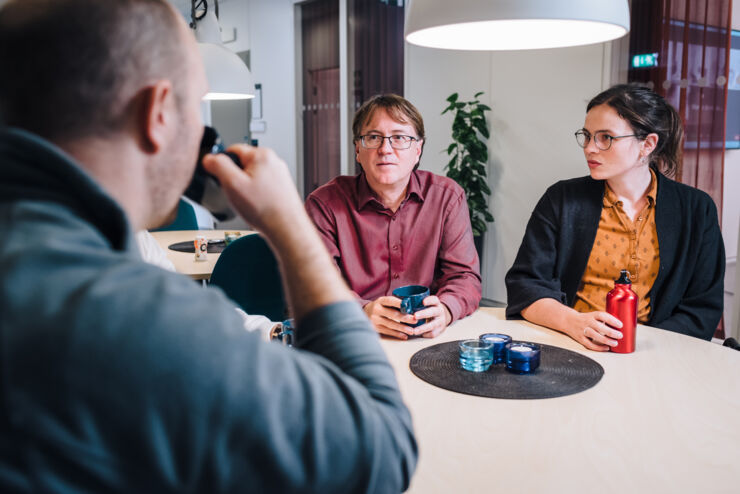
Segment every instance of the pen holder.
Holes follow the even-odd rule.
[[[505,345],[506,357],[506,369],[512,373],[521,374],[533,373],[539,367],[540,361],[540,346],[534,343],[518,341],[513,341]]]
[[[513,340],[509,335],[497,333],[487,333],[479,336],[479,339],[493,343],[493,364],[501,363],[505,361],[506,353],[505,346]]]

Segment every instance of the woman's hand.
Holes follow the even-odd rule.
[[[569,327],[563,331],[586,348],[597,351],[607,351],[618,344],[618,340],[623,337],[622,333],[615,328],[622,328],[622,322],[614,316],[606,312],[597,311],[585,313],[575,312],[569,316],[570,322]]]
[[[616,346],[623,333],[617,330],[622,327],[622,323],[619,319],[604,311],[597,311],[585,313],[581,313],[550,298],[544,298],[536,301],[520,312],[526,320],[539,325],[548,327],[564,333],[590,350],[601,351],[607,351],[612,347]]]

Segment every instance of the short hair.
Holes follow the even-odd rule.
[[[682,121],[675,108],[662,97],[650,89],[638,84],[633,83],[616,85],[602,92],[593,98],[587,105],[587,112],[595,106],[606,104],[615,110],[620,117],[627,121],[634,133],[643,138],[652,133],[658,134],[658,144],[650,155],[650,164],[669,177],[674,176],[680,169],[682,162],[682,154],[681,143],[684,135]]]
[[[400,123],[412,125],[419,139],[425,139],[425,133],[423,119],[417,108],[410,102],[397,94],[384,94],[376,95],[365,101],[355,114],[352,125],[353,135],[353,140],[357,141],[360,137],[363,127],[368,124],[373,117],[376,111],[380,109],[385,110],[393,120]],[[422,153],[423,151],[423,146],[426,142],[422,142]]]
[[[172,79],[176,104],[181,107],[186,83],[186,56],[176,11],[164,0],[11,0],[0,11],[0,122],[27,130],[50,140],[109,135],[122,127],[130,110],[127,106],[133,96],[148,83],[163,78]]]

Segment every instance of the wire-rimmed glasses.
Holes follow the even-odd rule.
[[[605,131],[598,131],[593,136],[594,141],[598,149],[605,151],[610,149],[613,141],[617,139],[629,137],[636,137],[640,138],[644,136],[637,134],[614,136]],[[585,148],[589,143],[592,137],[590,133],[584,129],[581,129],[575,132],[576,141],[580,147]]]
[[[358,137],[363,147],[369,149],[375,149],[380,148],[383,144],[385,139],[388,139],[391,147],[397,150],[404,150],[409,148],[413,142],[419,140],[415,137],[406,135],[398,135],[384,136],[377,134],[366,134]]]

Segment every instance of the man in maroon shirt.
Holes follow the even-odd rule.
[[[306,208],[349,286],[355,292],[378,332],[403,339],[410,335],[437,336],[453,321],[471,314],[478,306],[481,296],[481,282],[479,260],[474,245],[465,194],[461,187],[451,179],[417,169],[424,142],[423,118],[411,103],[398,95],[379,95],[365,102],[355,115],[353,125],[356,159],[363,171],[357,176],[339,176],[315,191],[307,199]],[[400,299],[390,295],[395,288],[411,284],[429,286],[432,294],[424,300],[425,309],[408,316],[400,312]],[[404,323],[413,324],[422,319],[427,319],[423,325],[412,327]]]

